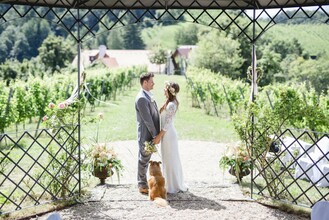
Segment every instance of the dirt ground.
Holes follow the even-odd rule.
[[[169,205],[166,207],[159,207],[153,202],[149,201],[147,196],[143,195],[138,192],[136,179],[137,173],[137,145],[136,141],[122,141],[111,143],[125,166],[125,170],[119,184],[115,177],[107,179],[106,185],[94,187],[91,192],[91,196],[80,203],[69,208],[58,211],[62,219],[154,219],[230,219],[249,220],[247,219],[286,220],[303,220],[307,218],[286,213],[282,211],[264,206],[254,201],[247,196],[243,195],[239,186],[236,182],[234,177],[218,168],[218,161],[223,152],[226,144],[221,143],[194,141],[180,141],[179,144],[181,158],[185,180],[189,187],[188,192],[173,194],[168,194],[168,199]],[[154,154],[151,160],[160,160],[160,155]],[[47,219],[51,213],[35,219]]]

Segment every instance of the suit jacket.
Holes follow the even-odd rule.
[[[151,100],[151,97],[145,92],[141,89],[139,93],[137,94],[135,102],[135,106],[137,117],[138,142],[140,147],[144,146],[144,142],[147,141],[151,141],[160,131],[160,123],[159,112],[156,104],[154,100]]]

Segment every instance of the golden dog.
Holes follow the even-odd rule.
[[[149,161],[149,172],[150,178],[148,179],[149,193],[149,198],[151,201],[155,201],[155,203],[159,206],[167,206],[168,204],[166,200],[167,196],[166,190],[165,187],[165,179],[162,175],[161,169],[160,166],[161,162],[153,161]]]

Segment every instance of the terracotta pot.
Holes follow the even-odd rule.
[[[249,175],[250,173],[250,169],[245,169],[244,171],[240,172],[238,176],[237,175],[235,169],[234,165],[233,167],[232,165],[229,170],[229,173],[234,176],[239,180],[237,181],[241,181],[243,177]]]
[[[93,170],[92,175],[99,178],[100,180],[100,185],[104,185],[105,183],[106,178],[112,176],[114,172],[113,171],[112,169],[108,169],[108,167],[103,167],[95,166]]]

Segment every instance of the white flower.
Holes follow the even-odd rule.
[[[146,153],[147,154],[149,155],[153,153],[157,152],[157,148],[155,144],[151,141],[149,142],[145,141],[144,144],[144,149]]]
[[[176,95],[175,90],[173,87],[169,87],[170,94],[171,93],[174,97]]]
[[[167,90],[174,96],[176,96],[176,94],[175,87],[174,89],[169,81],[166,81],[165,84]]]
[[[101,111],[98,115],[99,120],[100,119],[103,119],[104,117],[103,113]]]

